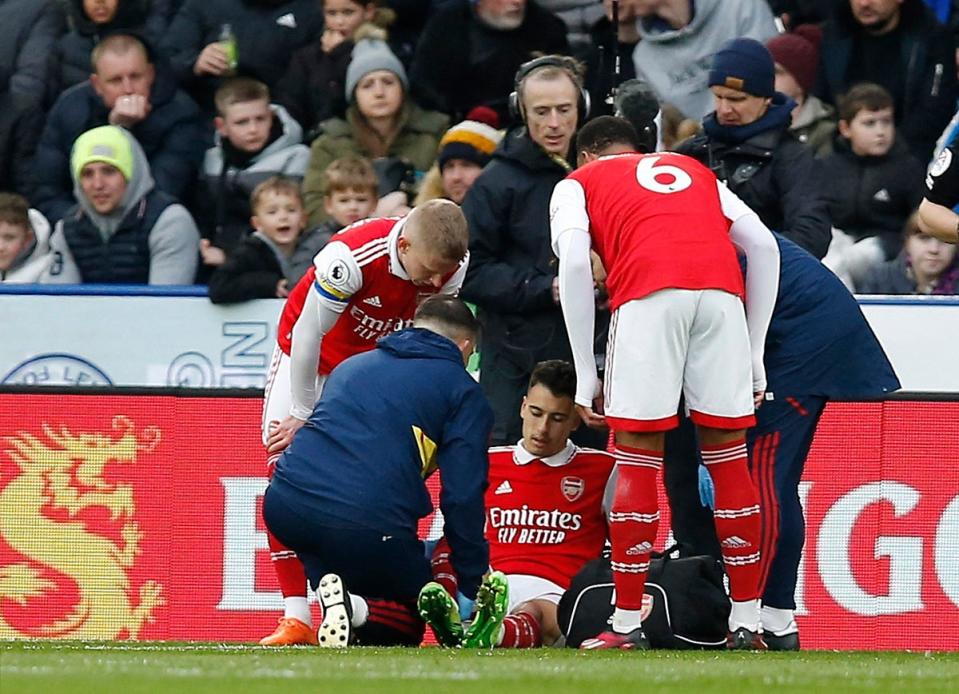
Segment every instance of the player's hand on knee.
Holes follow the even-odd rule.
[[[754,408],[757,409],[761,406],[765,398],[765,393],[764,389],[754,393]]]
[[[292,441],[295,434],[305,423],[305,421],[292,416],[288,416],[274,427],[272,427],[267,439],[267,449],[268,453],[276,453],[281,452],[287,448]]]

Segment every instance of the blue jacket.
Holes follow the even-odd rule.
[[[832,399],[857,399],[873,397],[899,389],[900,384],[881,346],[862,313],[856,300],[836,276],[811,255],[792,242],[776,234],[781,256],[779,292],[766,340],[765,363],[768,383],[767,390],[780,400],[787,396],[817,395]]]
[[[484,494],[487,483],[487,447],[493,416],[480,387],[464,369],[460,352],[450,340],[426,329],[410,328],[382,338],[374,350],[347,359],[331,373],[311,417],[278,462],[271,484],[272,489],[333,527],[362,528],[390,534],[415,535],[418,520],[434,510],[424,482],[424,469],[437,463],[441,472],[440,506],[445,520],[444,533],[451,546],[453,564],[465,595],[471,596],[489,565],[488,546],[484,537]],[[428,454],[435,441],[435,460]]]

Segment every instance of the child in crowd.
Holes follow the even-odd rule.
[[[322,178],[324,209],[329,219],[312,230],[319,238],[318,242],[321,247],[325,245],[333,235],[346,226],[365,218],[380,215],[376,214],[378,203],[377,193],[378,183],[376,174],[371,163],[365,158],[353,155],[349,155],[333,161],[325,171]]]
[[[872,83],[861,83],[852,87],[839,101],[839,135],[835,140],[834,153],[823,159],[823,170],[828,172],[827,198],[833,225],[833,239],[823,263],[837,274],[851,290],[855,290],[872,268],[885,261],[896,257],[901,247],[901,229],[911,213],[916,209],[923,196],[923,168],[904,144],[896,140],[892,97],[883,87]]]
[[[258,298],[285,298],[305,271],[306,266],[297,274],[293,267],[293,257],[301,246],[306,219],[298,182],[282,177],[271,177],[259,184],[251,195],[250,204],[253,214],[250,223],[255,231],[229,252],[225,262],[215,270],[209,282],[209,297],[213,303],[233,303]],[[310,249],[309,261],[318,249]]]
[[[227,252],[238,245],[249,233],[250,195],[257,184],[270,177],[281,175],[298,181],[302,178],[309,160],[309,149],[301,144],[302,129],[281,106],[271,105],[269,89],[264,83],[248,78],[237,78],[227,82],[216,91],[215,100],[218,115],[214,121],[217,133],[215,146],[206,152],[201,175],[200,194],[195,207],[202,234],[201,253],[207,276],[212,268],[224,263]]]
[[[50,225],[44,216],[38,211],[30,208],[26,199],[19,195],[8,193],[0,193],[0,282],[19,283],[37,283],[52,259],[49,242],[51,233]]]
[[[915,294],[954,295],[959,294],[959,258],[956,245],[947,243],[922,232],[917,223],[918,215],[914,213],[907,222],[903,230],[903,249],[897,257],[873,268],[857,289],[864,294]]]
[[[275,89],[276,101],[284,106],[300,124],[306,134],[304,140],[308,145],[317,135],[319,123],[333,117],[344,117],[347,105],[344,93],[347,70],[354,44],[354,35],[365,22],[385,28],[394,20],[395,14],[391,9],[377,7],[377,0],[323,0],[324,30],[317,40],[295,52],[284,76]]]

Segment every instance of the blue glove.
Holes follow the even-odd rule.
[[[435,548],[438,544],[441,538],[438,538],[434,540],[426,540],[423,542],[424,548],[424,554],[427,561],[431,561]]]
[[[705,465],[700,464],[698,468],[698,486],[701,505],[710,509],[715,509],[715,490],[713,481]]]
[[[461,620],[467,620],[472,614],[475,607],[475,600],[470,599],[465,596],[461,592],[457,591],[456,598],[459,610]]]

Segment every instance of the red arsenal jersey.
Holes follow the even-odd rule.
[[[569,442],[565,449],[545,460],[534,457],[520,446],[491,448],[489,454],[489,485],[485,496],[486,514],[486,535],[490,549],[490,564],[496,570],[509,574],[526,574],[542,577],[567,589],[573,576],[586,562],[599,556],[607,536],[607,526],[602,504],[605,488],[615,462],[613,456],[601,451],[579,448]]]
[[[626,154],[606,157],[581,167],[566,178],[579,183],[583,190],[593,247],[603,262],[608,274],[607,283],[611,309],[665,288],[696,289],[720,289],[739,296],[743,295],[743,280],[735,249],[728,234],[730,223],[724,214],[714,174],[694,159],[674,153]]]
[[[410,326],[418,304],[429,295],[440,293],[456,294],[465,275],[466,258],[440,288],[413,285],[399,261],[396,244],[405,219],[379,218],[355,223],[334,236],[314,260],[314,265],[297,284],[288,297],[278,326],[278,342],[283,352],[289,355],[293,328],[302,311],[308,291],[317,291],[322,303],[342,315],[322,340],[319,361],[319,373],[328,374],[340,362],[353,355],[373,349],[377,339],[394,331]]]

